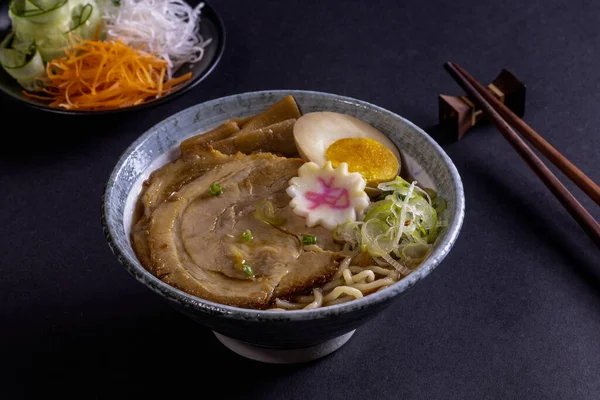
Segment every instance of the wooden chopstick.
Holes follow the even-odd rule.
[[[596,245],[600,248],[600,226],[589,213],[577,200],[515,131],[511,127],[507,121],[503,119],[499,113],[467,79],[456,64],[448,62],[443,65],[444,67],[461,87],[467,92],[478,105],[490,118],[502,134],[529,166],[556,197],[588,235],[592,238]]]
[[[578,168],[573,164],[526,123],[487,90],[474,78],[458,65],[454,63],[454,66],[463,76],[496,110],[505,119],[556,166],[564,173],[597,204],[600,205],[600,188],[597,184]]]

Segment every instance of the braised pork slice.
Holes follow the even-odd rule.
[[[230,120],[205,133],[193,136],[181,142],[179,147],[181,152],[181,157],[187,157],[196,155],[200,152],[207,150],[212,143],[225,139],[240,131],[240,128],[237,121]]]
[[[252,131],[243,132],[238,135],[233,136],[217,141],[212,144],[213,148],[225,154],[234,154],[238,151],[247,154],[258,152],[269,152],[288,157],[298,157],[298,152],[295,143],[293,133],[293,129],[296,119],[290,119]]]
[[[197,159],[194,165],[171,163],[162,174],[158,171],[151,176],[145,188],[146,202],[142,199],[144,211],[132,233],[133,247],[145,268],[167,283],[196,296],[220,303],[247,308],[268,308],[276,297],[284,297],[305,292],[309,288],[327,282],[336,271],[343,256],[338,252],[340,248],[331,238],[331,232],[320,227],[306,228],[304,218],[294,214],[288,204],[290,199],[285,190],[304,160],[278,157],[268,153],[226,156],[212,150],[203,158]],[[270,201],[275,211],[285,222],[275,225],[265,222],[256,212],[256,205],[264,201]],[[310,234],[319,237],[319,246],[303,246],[301,239],[302,234]],[[222,185],[223,193],[218,196],[210,195],[209,188],[214,182]],[[252,278],[242,271],[242,264],[250,265],[254,274]],[[251,230],[253,239],[249,241],[242,240],[242,232]]]

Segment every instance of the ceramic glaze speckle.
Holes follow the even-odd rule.
[[[425,277],[444,259],[456,241],[462,225],[465,204],[462,185],[458,172],[446,154],[426,133],[412,123],[389,111],[362,101],[327,93],[289,90],[245,93],[214,100],[191,107],[172,116],[152,128],[137,139],[123,154],[109,178],[102,203],[102,222],[108,244],[119,261],[137,280],[165,298],[176,309],[221,334],[250,343],[277,348],[289,348],[311,346],[345,334],[362,325]],[[218,304],[189,295],[164,283],[145,270],[138,261],[129,243],[129,227],[133,205],[139,191],[141,181],[154,169],[176,156],[173,150],[184,139],[210,129],[229,119],[257,114],[287,94],[294,96],[302,112],[331,111],[348,114],[369,123],[389,137],[407,157],[408,169],[427,186],[428,180],[447,201],[448,226],[437,239],[432,253],[413,273],[386,289],[347,303],[311,310],[283,311],[266,311],[242,309]]]

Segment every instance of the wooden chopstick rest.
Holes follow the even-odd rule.
[[[481,109],[475,105],[470,96],[465,95],[461,96],[439,95],[439,121],[440,125],[459,140],[463,137],[465,133],[479,122],[487,119],[485,115]],[[492,94],[518,116],[523,118],[525,111],[526,86],[510,71],[503,69],[493,82],[488,85],[488,88]]]
[[[509,120],[505,120],[497,109],[492,105],[494,97],[487,95],[488,91],[464,70],[458,65],[451,62],[445,62],[444,67],[461,87],[473,97],[478,105],[483,109],[500,132],[527,164],[567,210],[600,249],[600,225],[573,195],[516,132],[511,126],[521,120],[519,116],[509,116]],[[485,98],[490,97],[492,102]],[[501,102],[499,108],[503,108]]]

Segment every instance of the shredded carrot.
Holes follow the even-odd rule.
[[[44,82],[44,91],[48,96],[47,98],[32,93],[24,92],[29,97],[50,101],[49,106],[78,110],[103,110],[127,107],[144,103],[160,97],[175,90],[184,82],[191,78],[191,72],[179,77],[165,81],[167,63],[164,59],[131,47],[119,40],[109,41],[85,40],[79,39],[72,44],[72,51],[67,51],[65,57],[47,63],[47,78]]]

